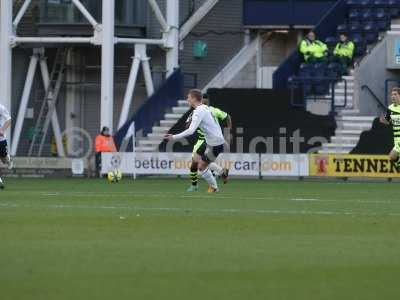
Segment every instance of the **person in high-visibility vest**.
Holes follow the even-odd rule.
[[[328,48],[326,44],[321,41],[316,39],[316,34],[312,31],[310,31],[307,35],[301,42],[299,47],[299,51],[303,54],[304,58],[305,63],[323,62],[327,60]]]
[[[116,152],[116,148],[113,137],[110,135],[110,131],[108,127],[103,127],[101,133],[95,137],[95,153],[96,165],[96,169],[99,175],[100,175],[101,165],[101,153],[106,152]]]
[[[351,63],[353,59],[354,51],[355,47],[353,41],[349,40],[346,34],[342,33],[341,35],[340,33],[340,41],[337,43],[333,52],[334,57],[333,58],[334,60],[342,65],[342,74],[346,74],[347,70]]]

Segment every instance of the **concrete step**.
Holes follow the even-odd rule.
[[[159,132],[155,133],[149,133],[147,137],[148,137],[149,140],[163,140],[165,133],[162,133]]]
[[[159,140],[153,140],[149,139],[147,140],[143,139],[138,142],[139,146],[157,146],[162,142]]]
[[[350,116],[355,116],[359,115],[360,111],[361,110],[355,109],[343,109],[338,111],[337,111],[339,116],[347,116],[352,115]]]
[[[357,144],[359,140],[359,136],[333,136],[331,139],[331,143],[336,144]]]
[[[353,101],[353,95],[349,94],[346,95],[342,94],[335,94],[335,101],[344,101],[346,98],[348,103]],[[328,94],[321,97],[320,98],[322,99],[331,100],[332,96],[331,94]]]
[[[151,146],[138,146],[135,148],[136,152],[153,152],[157,149],[155,147]]]
[[[353,147],[357,144],[353,143],[323,143],[322,146],[324,148],[348,148]]]
[[[354,144],[343,144],[332,143],[328,144],[323,144],[320,151],[318,152],[324,151],[324,153],[348,153],[352,150],[353,150],[356,145]]]
[[[189,105],[187,101],[185,100],[178,100],[178,105],[181,107],[188,107],[189,109]]]
[[[344,115],[342,116],[337,116],[336,119],[338,121],[343,121],[360,122],[371,122],[371,125],[375,117],[371,116],[350,116]]]
[[[353,102],[353,99],[354,95],[352,94],[346,94],[348,95],[340,94],[335,94],[335,102],[342,101],[343,103],[346,99],[348,103],[349,102]],[[332,99],[332,95],[331,94],[327,94],[320,98],[322,98],[328,100],[328,101]]]
[[[366,131],[371,129],[372,125],[371,123],[362,123],[344,122],[337,122],[338,129],[349,130],[357,130]]]
[[[344,87],[346,86],[345,83],[346,82],[347,84],[348,89],[350,87],[352,87],[353,89],[354,85],[354,81],[350,81],[346,80],[347,81],[340,81],[341,82],[336,83],[335,87],[345,88]]]
[[[180,114],[182,115],[186,113],[189,109],[189,107],[181,106],[177,106],[179,107],[174,107],[172,108],[172,112],[175,114]]]
[[[363,131],[359,129],[357,130],[347,130],[339,129],[335,131],[335,136],[357,136],[359,137],[362,132]]]
[[[335,91],[338,90],[343,90],[347,89],[348,91],[351,90],[354,92],[354,83],[350,83],[348,82],[346,87],[344,83],[340,83],[335,86]]]
[[[155,126],[152,128],[152,132],[155,133],[164,133],[169,132],[167,131],[171,128],[168,126]]]
[[[163,127],[168,127],[170,128],[177,123],[177,120],[175,119],[171,119],[167,120],[162,120],[160,121],[160,125]]]
[[[346,103],[345,100],[346,99],[339,99],[335,98],[335,105],[337,110],[353,109],[354,105],[352,98],[351,100],[347,99]],[[328,102],[326,103],[331,103],[331,99],[330,98],[326,98],[324,99],[320,99],[315,101]],[[312,99],[308,101],[313,101]],[[345,105],[347,106],[344,106]]]
[[[347,95],[352,95],[354,94],[354,90],[351,86],[351,88],[348,87],[347,89],[343,88],[335,88],[335,95],[345,95],[345,93],[346,91]]]
[[[168,114],[164,114],[166,115],[164,116],[166,120],[171,120],[169,119],[178,120],[182,117],[183,114],[167,113]]]
[[[346,103],[353,103],[353,95],[347,95],[345,98],[345,95],[335,95],[335,103],[342,103],[344,104],[345,99],[346,101]],[[332,100],[332,95],[325,95],[325,96],[318,98],[323,100],[330,101]]]
[[[334,151],[331,149],[322,149],[317,152],[320,154],[328,154],[332,153],[341,154],[348,154],[352,149],[350,151],[341,149],[337,149]]]
[[[347,81],[354,81],[354,76],[353,75],[349,75],[347,76],[343,76],[341,77]]]
[[[337,109],[353,109],[354,105],[355,104],[351,101],[352,102],[346,101],[346,104],[344,100],[335,100],[335,105]]]
[[[352,81],[346,81],[347,83],[347,85],[344,84],[344,80],[343,82],[340,82],[335,85],[335,89],[343,89],[345,88],[354,90],[354,82]]]

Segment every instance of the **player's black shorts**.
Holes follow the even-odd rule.
[[[224,150],[224,144],[216,146],[211,146],[207,145],[207,149],[206,150],[201,156],[202,160],[208,163],[214,162],[217,158]]]
[[[5,141],[0,141],[0,157],[4,158],[5,157],[8,155],[8,147],[6,139]]]

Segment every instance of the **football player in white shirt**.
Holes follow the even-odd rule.
[[[199,157],[198,166],[202,177],[208,182],[209,186],[208,192],[218,192],[219,190],[217,183],[212,171],[219,176],[222,176],[226,182],[228,175],[228,170],[221,167],[218,164],[214,163],[219,154],[223,152],[225,143],[226,143],[220,126],[218,122],[214,117],[209,107],[202,103],[203,96],[200,90],[194,89],[189,91],[187,99],[190,106],[194,109],[189,128],[182,132],[176,135],[168,134],[164,136],[168,140],[178,140],[193,135],[199,127],[203,131],[207,145],[207,149],[204,154]]]
[[[12,167],[12,164],[11,159],[8,153],[8,148],[6,136],[5,134],[7,130],[11,125],[11,117],[9,112],[1,103],[0,105],[0,160],[5,164],[7,164],[9,169],[13,168]],[[2,180],[0,176],[0,189],[4,189],[4,185]]]

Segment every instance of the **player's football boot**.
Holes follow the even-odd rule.
[[[196,185],[197,186],[191,185],[187,190],[187,192],[197,192],[198,190],[198,186]]]
[[[11,157],[9,155],[8,157],[8,161],[7,166],[9,170],[13,169],[14,163]]]
[[[210,185],[207,192],[210,193],[218,193],[219,191],[219,189],[211,186]]]
[[[229,178],[229,171],[226,167],[225,169],[224,167],[223,172],[221,175],[221,179],[222,178],[224,184],[226,184],[228,182]]]

